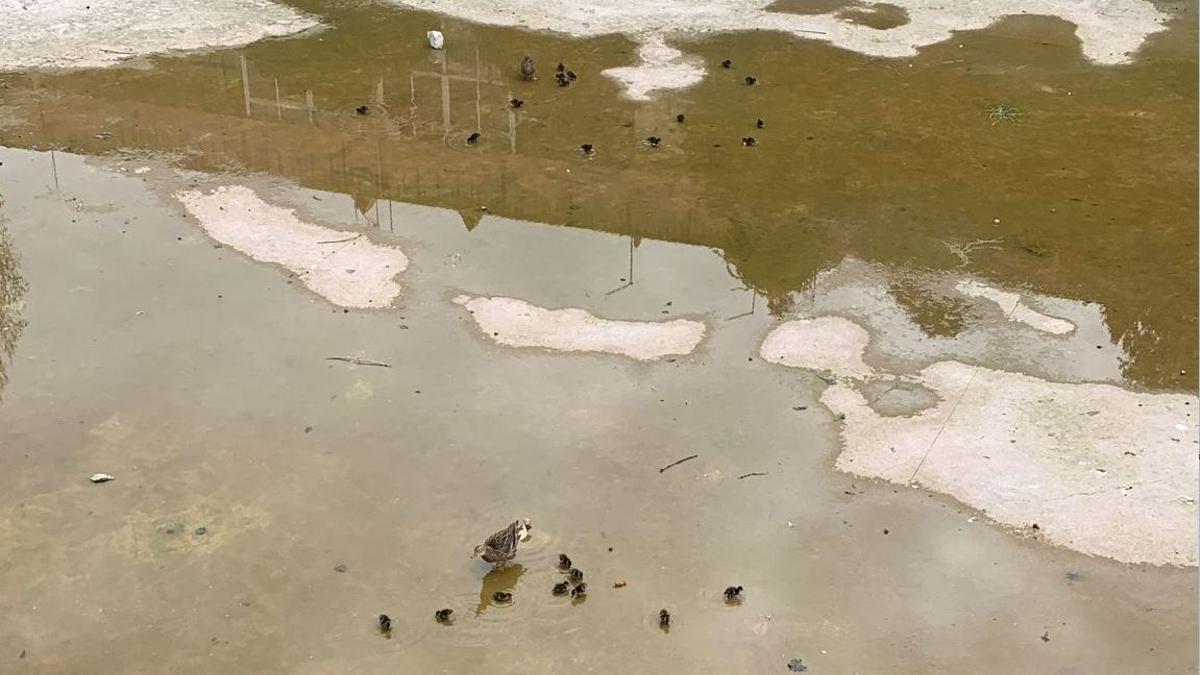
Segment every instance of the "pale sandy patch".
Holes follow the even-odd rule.
[[[172,51],[207,49],[244,45],[264,38],[291,35],[320,25],[316,19],[283,5],[267,0],[0,0],[0,70],[22,70],[40,68],[90,68],[108,66],[139,56]]]
[[[995,303],[1009,320],[1023,323],[1043,332],[1062,335],[1072,332],[1076,327],[1073,323],[1064,319],[1047,315],[1033,309],[1023,302],[1019,294],[1002,290],[974,280],[963,280],[956,285],[957,290],[967,296],[982,298]]]
[[[386,308],[402,290],[393,277],[407,269],[408,259],[399,249],[374,244],[359,233],[337,230],[306,223],[297,218],[293,210],[266,203],[249,187],[235,185],[217,187],[213,192],[181,191],[174,195],[212,238],[259,261],[279,264],[296,273],[305,285],[335,305],[352,308]]]
[[[684,355],[692,352],[704,336],[707,327],[702,322],[685,319],[657,322],[626,321],[603,319],[579,308],[549,309],[536,306],[519,299],[502,297],[475,297],[460,295],[453,300],[469,310],[482,333],[499,344],[515,347],[538,347],[560,351],[583,352],[600,352],[620,355],[641,361],[649,361],[673,355]]]
[[[835,464],[839,470],[902,484],[913,483],[954,497],[1002,523],[1081,552],[1126,562],[1193,566],[1197,564],[1197,398],[1191,395],[1138,393],[1110,385],[1057,383],[1017,374],[947,361],[933,364],[920,373],[917,380],[936,394],[941,402],[910,417],[884,417],[872,409],[863,395],[845,383],[827,388],[820,400],[836,414],[844,415],[843,448]]]
[[[760,347],[760,354],[766,360],[783,365],[817,371],[827,371],[839,376],[864,377],[871,375],[874,370],[863,362],[863,355],[869,342],[869,333],[857,324],[844,318],[828,316],[788,321],[770,332]]]

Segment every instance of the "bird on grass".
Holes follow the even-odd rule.
[[[531,80],[535,79],[535,67],[532,58],[526,54],[522,60],[520,66],[520,71],[523,78],[527,80]]]
[[[529,518],[522,518],[514,521],[507,527],[488,537],[485,542],[475,547],[472,558],[479,557],[487,562],[499,565],[510,561],[515,557],[519,543],[529,538],[528,532],[531,527],[531,522]]]

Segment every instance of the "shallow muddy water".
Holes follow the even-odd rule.
[[[307,0],[290,3],[323,18],[327,30],[234,50],[150,59],[134,68],[0,75],[0,446],[6,473],[0,524],[0,672],[496,672],[771,673],[800,658],[811,673],[1183,673],[1196,671],[1196,567],[1123,564],[1050,543],[1057,533],[998,523],[948,496],[835,471],[842,422],[820,403],[830,376],[767,362],[759,347],[781,320],[809,314],[847,317],[871,333],[863,367],[908,378],[855,384],[885,417],[907,415],[936,403],[915,373],[945,358],[1063,383],[1102,382],[1145,392],[1196,392],[1196,10],[1160,4],[1178,17],[1125,67],[1087,63],[1064,21],[1019,17],[892,61],[769,33],[713,35],[686,44],[709,65],[702,84],[634,104],[600,70],[629,63],[634,46],[620,35],[578,41],[380,6]],[[388,310],[345,309],[304,275],[218,240],[179,196],[236,185],[308,222],[404,251],[399,297]],[[484,330],[457,297],[510,299],[632,322],[699,321],[706,329],[698,346],[645,361],[603,351],[551,352]],[[518,516],[533,518],[532,537],[502,572],[469,557],[474,545]],[[582,601],[551,595],[560,551],[584,571],[589,591]],[[446,32],[448,49],[431,53],[421,39],[430,26]],[[517,78],[521,54],[535,55],[539,80]],[[580,76],[569,88],[553,84],[558,60]],[[824,11],[850,3],[789,3],[788,12]],[[720,591],[731,583],[746,587],[740,605],[726,605]],[[1030,323],[1020,323],[1002,293],[1018,293]],[[390,636],[375,627],[380,612],[394,619]],[[451,626],[433,621],[441,607],[455,610]],[[1015,107],[1017,116],[994,120],[995,105]],[[498,589],[514,593],[511,606],[490,599]],[[669,632],[656,623],[661,608],[673,614]]]

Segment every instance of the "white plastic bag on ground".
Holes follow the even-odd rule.
[[[427,32],[427,40],[430,47],[434,49],[442,49],[444,45],[444,37],[442,33],[438,31],[431,31],[433,30]]]

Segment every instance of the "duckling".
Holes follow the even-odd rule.
[[[365,105],[361,105],[355,108],[356,113],[360,115],[365,115],[369,112],[369,107]]]
[[[742,140],[742,144],[747,147],[751,147],[756,145],[756,139],[753,137],[744,137]]]
[[[531,80],[535,79],[535,67],[532,59],[529,55],[525,55],[522,60],[520,66],[520,71],[523,78],[527,80]]]
[[[513,597],[511,592],[503,591],[497,591],[493,593],[492,598],[496,603],[506,604],[511,602]]]
[[[524,101],[519,99],[514,98],[509,101],[510,107],[515,109],[523,107]]]
[[[586,596],[587,592],[587,583],[581,583],[571,590],[571,598],[577,598],[581,597]]]
[[[436,611],[435,614],[435,620],[439,623],[445,624],[450,622],[454,609],[444,608]]]
[[[530,518],[522,518],[514,521],[506,528],[495,533],[487,538],[484,543],[475,547],[472,557],[480,557],[487,562],[498,564],[508,562],[514,558],[519,543],[529,538],[528,530],[532,528]],[[478,141],[479,133],[471,135],[474,139]],[[468,138],[469,143],[475,142]]]
[[[556,68],[556,72],[560,73],[564,73],[565,71],[565,65],[561,62],[557,64]]]
[[[392,628],[392,620],[387,614],[381,614],[378,618],[378,623],[380,631],[384,633],[389,633]]]
[[[555,584],[552,590],[553,595],[559,596],[566,595],[570,589],[570,585],[568,581],[564,581],[559,583]]]
[[[741,595],[743,587],[739,585],[737,586],[731,586],[726,588],[724,592],[724,597],[726,601],[731,603],[740,601]]]
[[[582,153],[586,155],[591,155],[594,151],[593,145],[589,143],[583,143],[579,148]]]
[[[676,122],[679,123],[684,123],[685,121],[685,115],[683,114],[677,114],[676,117]]]
[[[575,568],[571,568],[568,573],[569,580],[574,584],[578,585],[582,583],[584,576],[581,570]]]
[[[765,122],[761,118],[756,120],[756,127],[760,129],[764,128],[765,126]]]
[[[745,81],[746,85],[755,85],[757,81],[757,77],[749,75],[745,77]]]
[[[645,140],[648,145],[652,147],[658,147],[661,142],[661,138],[656,136],[648,136]]]
[[[476,143],[481,138],[481,134],[479,132],[475,132],[467,137],[466,142],[468,145],[472,145]]]
[[[566,87],[570,86],[570,80],[562,73],[556,74],[556,79],[558,86],[562,87]]]
[[[560,570],[567,571],[572,568],[572,562],[570,558],[565,554],[560,553],[558,557],[558,566]]]
[[[572,71],[569,70],[565,72],[566,76],[569,81],[575,81],[577,78],[576,74]]]
[[[666,627],[670,625],[671,616],[668,610],[664,608],[660,611],[659,616],[659,623],[660,627]]]
[[[728,69],[732,67],[732,62],[730,59],[726,59],[721,62],[721,66],[724,68]]]

